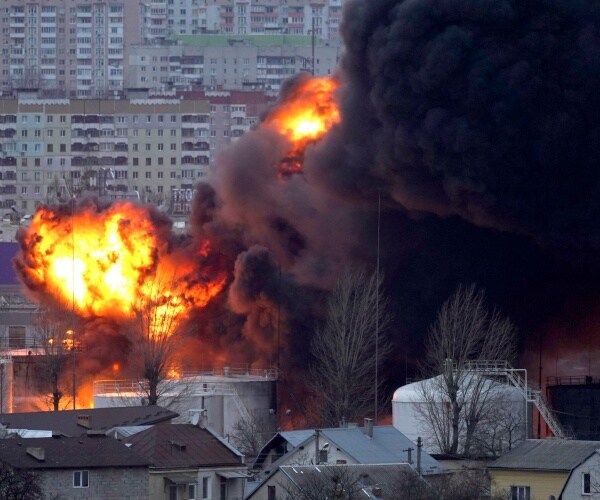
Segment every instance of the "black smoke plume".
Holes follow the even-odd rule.
[[[241,250],[229,298],[234,310],[246,316],[245,335],[264,335],[264,312],[276,303],[285,309],[287,318],[294,318],[294,309],[284,297],[320,296],[320,291],[329,289],[341,267],[352,263],[375,264],[377,199],[382,198],[381,233],[382,265],[398,318],[391,334],[402,348],[397,356],[407,368],[420,352],[422,339],[439,306],[459,283],[476,282],[488,290],[488,298],[516,320],[526,347],[565,307],[577,300],[597,302],[599,293],[600,202],[600,12],[591,1],[543,0],[353,0],[344,6],[343,33],[346,49],[339,71],[342,122],[321,142],[310,146],[305,156],[303,174],[280,179],[274,165],[287,149],[285,140],[260,126],[237,142],[219,160],[210,196],[197,196],[196,233],[229,242],[225,247]],[[255,277],[245,268],[255,261],[257,244],[264,263]],[[311,336],[290,326],[289,338],[307,341]],[[301,349],[293,360],[306,363],[306,349]],[[288,295],[275,283],[284,275]]]

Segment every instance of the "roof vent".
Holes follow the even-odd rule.
[[[27,447],[26,449],[26,453],[37,460],[38,461],[43,462],[45,459],[45,452],[44,448],[38,447]]]
[[[91,429],[91,415],[83,414],[81,415],[77,415],[77,425],[78,425],[87,429]]]

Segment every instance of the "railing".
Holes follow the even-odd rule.
[[[544,420],[556,438],[565,439],[570,438],[554,415],[546,399],[539,390],[535,390],[529,387],[527,380],[526,370],[513,368],[507,361],[501,360],[496,361],[482,360],[468,361],[465,365],[464,370],[471,372],[480,373],[486,376],[497,377],[505,377],[509,383],[520,391],[528,403],[533,403]],[[458,367],[454,366],[454,370]]]
[[[600,378],[594,378],[591,376],[563,376],[559,377],[551,376],[547,378],[546,386],[563,385],[581,385],[600,384]]]

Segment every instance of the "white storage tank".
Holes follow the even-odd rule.
[[[450,410],[448,400],[441,388],[442,375],[405,385],[395,390],[392,401],[392,410],[393,426],[414,442],[421,436],[425,450],[429,453],[442,453],[427,417],[427,405],[434,405],[433,411],[439,415]],[[523,438],[527,425],[527,407],[524,394],[520,389],[496,380],[484,378],[482,384],[490,410],[480,423],[478,429],[480,439],[492,441],[501,451],[511,447]],[[481,377],[475,374],[465,374],[462,392],[459,389],[459,398],[472,400],[469,393],[474,385],[472,377]],[[458,439],[464,439],[465,429],[461,428]],[[486,445],[485,441],[480,441],[482,445]],[[460,420],[464,422],[464,417]]]

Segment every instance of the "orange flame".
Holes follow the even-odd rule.
[[[293,149],[287,154],[280,167],[280,174],[291,174],[301,171],[304,152],[308,144],[320,139],[335,125],[341,121],[339,106],[335,94],[339,84],[335,79],[325,77],[307,79],[298,84],[289,97],[279,106],[272,111],[266,119],[266,124],[272,126],[281,134],[287,137],[293,145]]]
[[[179,318],[192,308],[205,306],[225,286],[226,278],[224,273],[209,277],[199,267],[202,258],[210,252],[209,242],[202,244],[195,259],[186,260],[168,253],[169,245],[160,234],[147,208],[130,203],[116,203],[103,212],[92,206],[88,206],[71,215],[53,208],[41,207],[35,215],[24,239],[27,266],[23,271],[30,286],[41,288],[69,308],[74,307],[81,316],[131,317],[137,308],[147,303],[157,308],[154,316],[161,316],[164,308],[173,308],[169,314]]]

